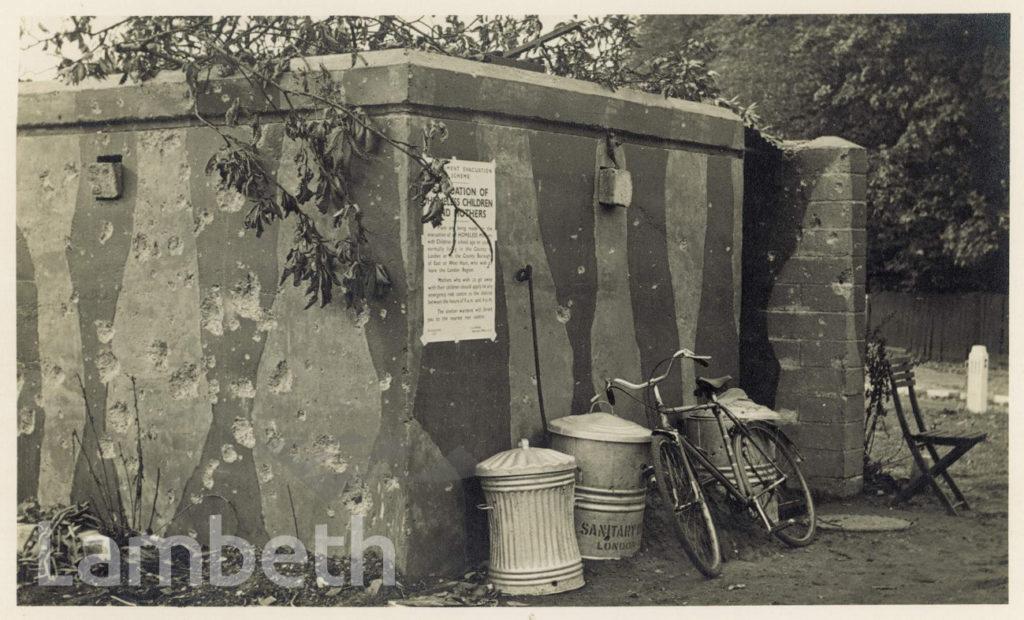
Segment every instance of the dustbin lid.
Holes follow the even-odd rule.
[[[477,464],[475,474],[480,477],[496,477],[528,474],[558,472],[575,469],[576,462],[574,457],[551,449],[531,447],[526,439],[521,439],[519,448],[498,453]]]
[[[649,443],[651,439],[651,431],[645,427],[612,414],[603,412],[567,416],[551,421],[548,426],[550,432],[570,437],[618,443]]]

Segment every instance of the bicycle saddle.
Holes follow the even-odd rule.
[[[709,391],[714,392],[720,391],[732,378],[730,374],[715,378],[698,377],[696,381],[698,388]]]

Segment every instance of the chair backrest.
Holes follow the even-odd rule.
[[[915,391],[915,380],[912,360],[905,358],[897,358],[890,361],[890,383],[894,407],[904,434],[913,434],[925,432],[926,428],[919,407]],[[913,416],[917,427],[916,431],[911,429],[901,403],[899,391],[901,387],[907,388],[907,394]]]

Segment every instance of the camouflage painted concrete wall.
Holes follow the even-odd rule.
[[[409,52],[366,54],[367,66],[349,69],[350,58],[323,60],[344,84],[349,101],[361,105],[394,137],[415,142],[430,119],[444,120],[450,133],[435,155],[497,162],[496,341],[422,344],[422,226],[407,189],[418,171],[403,157],[383,149],[355,173],[374,252],[389,268],[395,284],[390,296],[360,317],[337,305],[303,311],[303,290],[276,284],[294,229],[288,220],[260,237],[244,233],[245,199],[219,190],[203,169],[219,138],[189,118],[184,85],[174,75],[144,86],[65,89],[29,84],[19,96],[17,232],[19,498],[36,496],[45,504],[95,498],[95,484],[72,434],[91,446],[99,442],[123,472],[118,445],[134,469],[135,416],[130,376],[136,379],[144,459],[146,504],[156,494],[156,526],[170,521],[167,532],[193,532],[205,541],[207,514],[223,514],[225,530],[262,544],[268,537],[295,532],[309,541],[315,524],[327,523],[332,534],[346,534],[350,514],[365,515],[367,535],[386,534],[397,544],[399,569],[412,576],[454,570],[486,552],[485,516],[474,508],[482,496],[472,474],[474,463],[540,432],[527,287],[513,277],[526,263],[533,265],[545,406],[549,419],[583,411],[605,375],[639,378],[681,345],[716,357],[708,373],[738,375],[743,185],[741,122],[723,110],[511,69]],[[595,203],[595,175],[604,159],[608,129],[623,141],[619,161],[633,175],[633,206],[611,210]],[[87,165],[112,154],[122,156],[124,191],[118,200],[94,200],[83,173]],[[271,117],[259,149],[282,184],[294,179],[294,146]],[[213,119],[237,96],[254,108],[262,100],[237,81],[223,80],[201,99],[200,110]],[[684,367],[664,391],[667,398],[690,402],[693,368]],[[95,424],[88,421],[77,377],[81,378]],[[624,407],[620,414],[643,421],[641,410]]]

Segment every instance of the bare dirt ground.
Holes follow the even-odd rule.
[[[691,566],[676,544],[666,522],[648,505],[645,546],[633,559],[585,563],[586,588],[548,597],[519,597],[532,605],[739,605],[1008,603],[1008,407],[993,406],[984,414],[968,414],[961,400],[920,399],[928,428],[987,432],[987,441],[976,446],[950,469],[972,507],[956,517],[947,516],[937,499],[926,489],[905,505],[890,509],[891,495],[881,490],[841,500],[819,502],[819,519],[838,514],[880,515],[911,521],[907,530],[869,533],[822,530],[811,546],[794,550],[752,528],[722,526],[723,550],[727,557],[721,577],[709,581]],[[910,476],[913,463],[893,413],[871,453],[899,483]],[[964,390],[965,374],[961,365],[925,364],[917,369],[919,396],[928,388]],[[989,394],[1007,394],[1008,375],[1005,367],[991,370]]]
[[[927,489],[904,506],[889,508],[890,490],[880,488],[849,499],[818,502],[820,520],[836,514],[881,515],[911,521],[911,527],[902,531],[863,533],[823,530],[809,547],[792,550],[741,518],[719,526],[726,560],[721,577],[708,581],[686,560],[655,498],[648,500],[643,549],[632,558],[615,561],[585,561],[586,586],[575,591],[542,597],[506,597],[486,588],[483,570],[470,571],[462,580],[376,588],[318,588],[313,585],[291,591],[256,579],[238,589],[177,585],[165,588],[97,588],[79,585],[72,588],[42,588],[33,584],[20,584],[16,598],[21,605],[287,605],[298,606],[463,605],[552,607],[571,606],[604,606],[827,605],[1008,603],[1008,407],[994,405],[984,414],[967,413],[962,401],[922,398],[921,403],[930,426],[937,429],[967,429],[988,433],[988,438],[950,469],[972,506],[955,518],[948,515]],[[913,466],[893,414],[871,453],[897,482],[904,482]],[[963,369],[959,366],[929,364],[918,369],[919,395],[929,388],[964,389]],[[992,369],[989,394],[1007,394],[1008,373],[1004,369]],[[368,570],[371,580],[380,571]]]

